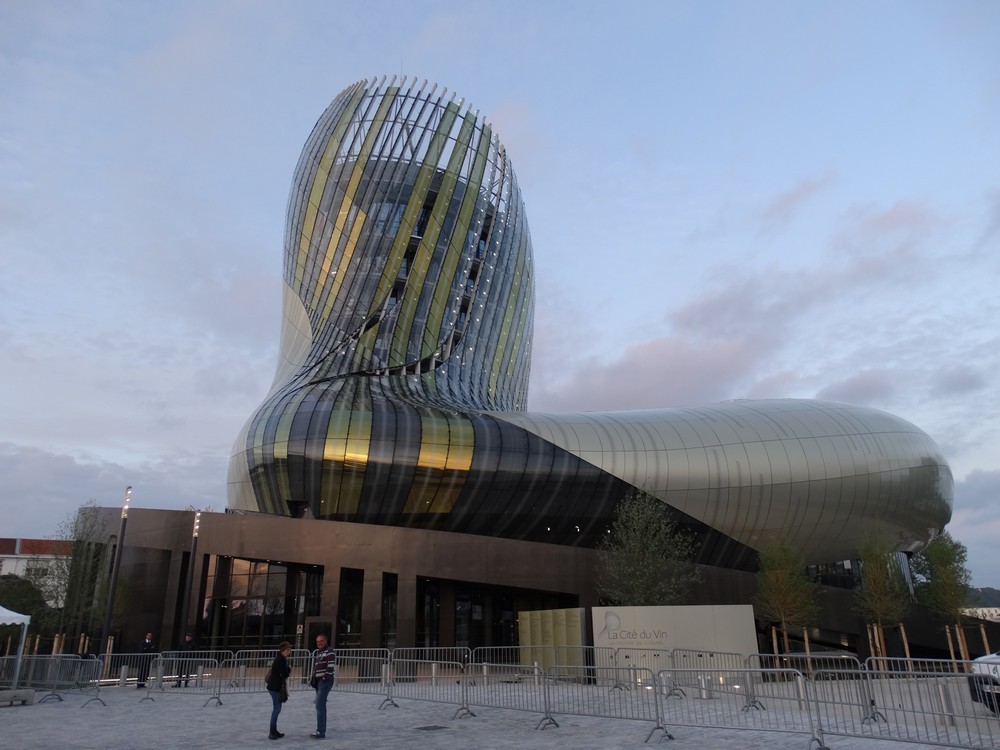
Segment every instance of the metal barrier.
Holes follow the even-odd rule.
[[[856,655],[838,652],[818,652],[814,654],[781,654],[777,655],[764,653],[752,654],[746,658],[746,667],[757,670],[795,670],[808,679],[812,679],[817,671],[827,672],[832,671],[855,670],[862,669],[861,664]]]
[[[159,655],[154,653],[125,653],[105,654],[101,659],[103,666],[101,678],[105,685],[117,683],[122,686],[131,683],[145,683],[152,672],[152,668]],[[140,676],[145,678],[140,680]]]
[[[383,704],[396,705],[394,701],[396,697],[415,700],[422,700],[455,704],[459,706],[453,717],[474,716],[468,701],[468,667],[471,661],[471,651],[467,648],[456,647],[452,648],[399,648],[392,651],[389,666],[389,680],[387,686],[387,697]]]
[[[339,691],[369,694],[388,695],[390,651],[386,649],[352,649],[337,649],[337,664],[334,690]],[[307,684],[312,672],[311,668],[306,678]]]
[[[747,680],[745,673],[746,668],[744,656],[738,653],[676,648],[671,651],[670,663],[655,671],[658,675],[668,667],[671,672],[669,686],[663,694],[684,697],[693,691],[705,688],[704,681],[712,682],[706,675],[713,673],[720,685],[745,684]]]
[[[673,739],[662,724],[654,674],[646,669],[634,668],[637,690],[619,690],[619,667],[577,666],[552,666],[546,673],[544,696],[545,715],[535,728],[542,729],[548,726],[559,726],[555,718],[557,714],[592,716],[616,719],[628,719],[654,722],[654,726],[646,738],[647,743],[656,731],[663,731],[666,736]]]
[[[224,661],[219,664],[218,678],[214,681],[220,695],[227,693],[262,692],[266,690],[266,676],[274,660],[278,653],[277,649],[241,650],[233,657]],[[287,660],[291,672],[286,683],[289,692],[308,689],[308,682],[312,672],[313,653],[304,649],[296,649],[291,652]]]
[[[780,656],[781,662],[802,663],[813,670],[808,677],[798,669],[761,667],[775,657],[761,653],[742,658],[735,654],[693,650],[615,649],[549,649],[544,658],[560,661],[575,653],[583,663],[542,665],[527,659],[542,652],[530,646],[470,649],[462,648],[339,649],[334,690],[384,696],[380,709],[400,698],[457,705],[453,718],[474,716],[471,705],[541,713],[536,729],[559,725],[555,717],[564,714],[654,722],[646,742],[659,730],[668,738],[670,726],[693,726],[806,734],[822,750],[828,735],[979,749],[1000,747],[1000,685],[989,675],[969,671],[971,663],[948,660],[869,659],[864,666],[844,655]],[[64,700],[60,695],[70,691],[93,695],[84,705],[101,700],[101,688],[134,685],[140,669],[148,671],[145,700],[154,700],[153,694],[182,686],[178,694],[208,696],[205,705],[231,693],[265,691],[265,676],[277,653],[275,649],[232,652],[165,652],[161,654],[115,654],[104,660],[65,655],[23,657],[22,685],[49,693],[41,699]],[[291,652],[289,690],[307,691],[316,654],[302,649]],[[13,674],[15,656],[0,658],[0,685]],[[854,667],[818,669],[817,664]],[[928,667],[920,671],[907,671],[909,665]],[[643,665],[666,665],[657,671]]]
[[[18,688],[43,692],[38,703],[50,700],[63,701],[62,695],[69,692],[84,694],[99,691],[99,677],[102,667],[100,660],[72,655],[29,655],[22,657],[22,665]],[[16,666],[16,656],[0,657],[0,687],[11,687]]]
[[[47,691],[37,702],[44,702],[51,699],[62,701],[61,694],[66,692],[85,693],[92,690],[96,690],[99,685],[98,677],[101,669],[101,662],[97,659],[74,656],[53,655],[23,657],[21,686]]]
[[[816,673],[807,686],[818,736],[833,735],[967,748],[996,748],[1000,739],[1000,727],[991,709],[973,700],[974,676],[941,671],[904,673],[897,671],[842,670]]]
[[[610,664],[606,662],[604,658],[599,659],[594,663],[598,666],[606,666],[613,665],[625,669],[632,667],[651,670],[654,674],[663,669],[674,666],[673,656],[671,650],[620,647],[615,649]]]
[[[13,688],[14,677],[17,666],[17,656],[5,656],[0,658],[0,689]]]
[[[473,677],[476,682],[488,683],[491,679],[506,680],[517,678],[522,678],[526,675],[538,675],[538,684],[541,684],[541,676],[544,672],[543,664],[551,664],[555,662],[556,654],[555,648],[551,646],[545,647],[494,646],[490,647],[478,647],[472,650],[470,661]],[[489,665],[484,674],[483,665]]]
[[[661,697],[661,720],[665,726],[693,726],[773,732],[807,734],[810,738],[810,746],[816,741],[823,747],[812,720],[805,681],[802,674],[793,669],[759,670],[745,668],[741,670],[675,669],[657,673],[657,682],[661,693],[674,684],[697,685],[696,689],[680,694],[666,694]]]
[[[896,672],[946,672],[962,674],[972,671],[972,662],[960,660],[895,657],[875,657],[871,656],[865,660],[863,668],[875,672],[887,671]]]

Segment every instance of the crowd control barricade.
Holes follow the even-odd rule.
[[[165,651],[158,656],[162,665],[162,686],[184,689],[195,688],[204,689],[212,679],[218,676],[218,667],[220,663],[233,659],[235,655],[231,650],[186,650],[182,651]]]
[[[758,670],[742,667],[731,669],[674,669],[662,671],[656,676],[661,695],[661,721],[665,727],[688,726],[803,734],[810,737],[810,746],[818,740],[811,713],[804,676],[792,669]],[[695,686],[682,692],[669,692],[669,687],[676,684]]]
[[[62,694],[72,692],[81,694],[96,689],[101,668],[101,662],[95,658],[85,658],[75,655],[60,655],[31,655],[23,657],[19,687],[43,692],[37,702],[44,702],[48,700],[63,700]]]
[[[17,656],[5,656],[0,658],[0,689],[8,689],[13,687],[13,682],[17,664]]]
[[[261,692],[266,691],[266,676],[278,652],[276,648],[244,650],[238,651],[232,658],[222,661],[219,665],[219,677],[213,681],[220,695],[229,693]],[[289,691],[306,689],[312,665],[312,656],[310,651],[303,649],[296,649],[291,651],[287,661],[291,672],[286,683]]]
[[[820,652],[807,654],[803,653],[779,654],[760,653],[747,656],[746,663],[749,668],[759,670],[781,670],[794,669],[808,679],[812,679],[814,674],[818,671],[826,672],[830,671],[855,670],[861,669],[861,663],[855,655],[842,652]]]
[[[388,695],[390,653],[388,649],[374,648],[352,648],[336,650],[337,663],[334,691],[381,695]],[[311,669],[305,682],[311,675]]]
[[[546,672],[544,696],[545,713],[536,728],[543,729],[548,726],[559,726],[555,716],[560,715],[574,715],[653,722],[654,726],[646,737],[647,742],[656,731],[662,731],[669,736],[660,719],[658,692],[653,673],[647,669],[635,668],[635,688],[628,690],[619,689],[619,668],[614,666],[603,667],[582,665],[551,666]]]
[[[651,671],[654,675],[663,669],[667,669],[673,666],[672,654],[670,650],[659,649],[620,647],[613,650],[610,663],[606,663],[604,656],[600,653],[596,662],[596,666],[614,666],[619,668],[619,678],[621,682],[621,687],[627,688],[636,682],[635,669],[645,669]]]
[[[390,676],[385,704],[394,704],[394,698],[430,701],[459,705],[454,717],[474,715],[468,704],[468,668],[471,662],[471,650],[464,647],[438,647],[434,648],[397,648],[392,651],[389,665]]]
[[[971,671],[972,662],[960,660],[896,657],[879,657],[869,656],[864,663],[864,669],[875,672],[889,671],[894,672],[935,672],[966,673]]]
[[[116,685],[124,687],[129,684],[137,683],[140,676],[145,675],[144,683],[148,681],[150,676],[156,677],[152,667],[159,655],[153,653],[123,652],[119,653],[106,654],[102,657],[103,667],[101,678],[105,686]]]
[[[832,735],[878,739],[962,748],[1000,748],[1000,726],[995,715],[986,707],[974,701],[970,691],[969,675],[944,671],[924,672],[862,670],[817,672],[807,688],[820,737]]]
[[[510,646],[486,646],[473,649],[470,656],[471,663],[477,666],[487,664],[495,666],[494,674],[498,677],[504,674],[510,675],[531,674],[537,668],[541,667],[542,661],[536,661],[531,657],[535,656],[532,649],[528,647]],[[554,661],[555,648],[550,646],[548,661]],[[479,668],[473,670],[479,680]],[[507,670],[499,669],[506,666]]]
[[[693,691],[706,688],[704,683],[713,681],[707,676],[710,672],[715,675],[714,679],[724,684],[746,683],[746,679],[743,675],[745,668],[745,655],[732,652],[723,652],[707,650],[674,648],[671,652],[670,663],[666,667],[673,671],[666,683],[670,685],[663,694],[670,696],[671,694],[683,696]],[[665,667],[660,667],[656,674],[661,674]]]
[[[467,693],[470,705],[545,713],[544,694],[545,673],[537,662],[523,666],[518,658],[512,658],[508,648],[517,649],[517,647],[486,647],[474,649],[468,669]]]

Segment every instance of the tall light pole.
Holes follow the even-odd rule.
[[[98,646],[98,656],[104,654],[106,649],[106,643],[110,633],[114,602],[122,555],[132,487],[128,486],[125,490],[119,533],[113,561],[112,576],[109,588],[104,620],[102,629],[100,642]]]
[[[199,534],[200,519],[201,511],[195,512],[192,534],[192,544],[188,567],[187,576],[182,603],[182,611],[180,621],[181,628],[178,634],[178,639],[177,646],[179,648],[184,639],[188,626],[187,621],[196,560],[198,538]]]

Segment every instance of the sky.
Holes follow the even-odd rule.
[[[495,127],[518,176],[534,246],[537,296],[529,410],[553,412],[694,406],[737,398],[817,398],[875,407],[912,421],[938,441],[956,476],[955,509],[948,531],[967,547],[974,585],[1000,587],[1000,144],[1000,3],[967,1],[725,2],[542,0],[470,3],[464,0],[194,1],[7,0],[0,13],[0,537],[49,537],[84,502],[117,507],[131,484],[133,507],[224,509],[227,462],[236,434],[267,392],[277,363],[285,212],[293,169],[312,126],[335,95],[357,80],[388,74],[426,80],[454,90]]]

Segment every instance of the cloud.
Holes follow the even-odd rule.
[[[188,506],[221,510],[225,507],[227,458],[219,455],[176,455],[151,462],[140,462],[132,465],[96,459],[89,460],[12,443],[0,443],[0,475],[4,476],[4,492],[13,502],[18,511],[5,513],[4,534],[11,537],[44,538],[55,534],[60,523],[75,512],[79,506],[93,500],[100,506],[120,506],[125,486],[133,486],[133,507],[182,509]]]
[[[896,377],[891,370],[871,369],[856,374],[844,380],[832,384],[820,390],[816,397],[822,400],[836,401],[860,405],[869,405],[885,403],[891,401],[893,396]]]
[[[706,344],[680,336],[655,339],[626,349],[618,359],[609,363],[593,361],[581,363],[576,371],[562,380],[550,382],[532,403],[532,408],[542,411],[583,411],[644,409],[697,404],[720,400],[718,395],[730,392],[743,375],[747,363],[760,355],[745,341],[728,341]]]
[[[997,543],[1000,533],[1000,470],[977,470],[972,472],[962,481],[955,483],[955,508],[952,520],[947,527],[952,536],[966,546],[969,552],[968,565],[973,574],[974,585],[1000,587],[1000,547]]]
[[[963,363],[941,368],[933,374],[931,382],[930,393],[931,397],[947,397],[966,394],[982,390],[987,385],[987,381],[979,370],[973,366]]]
[[[816,195],[832,183],[832,177],[828,174],[817,178],[809,178],[802,180],[790,189],[774,197],[760,212],[760,218],[765,227],[769,230],[773,230],[791,221],[797,212]]]
[[[995,191],[991,196],[991,209],[986,226],[976,244],[976,249],[985,249],[995,238],[1000,237],[1000,191]]]

